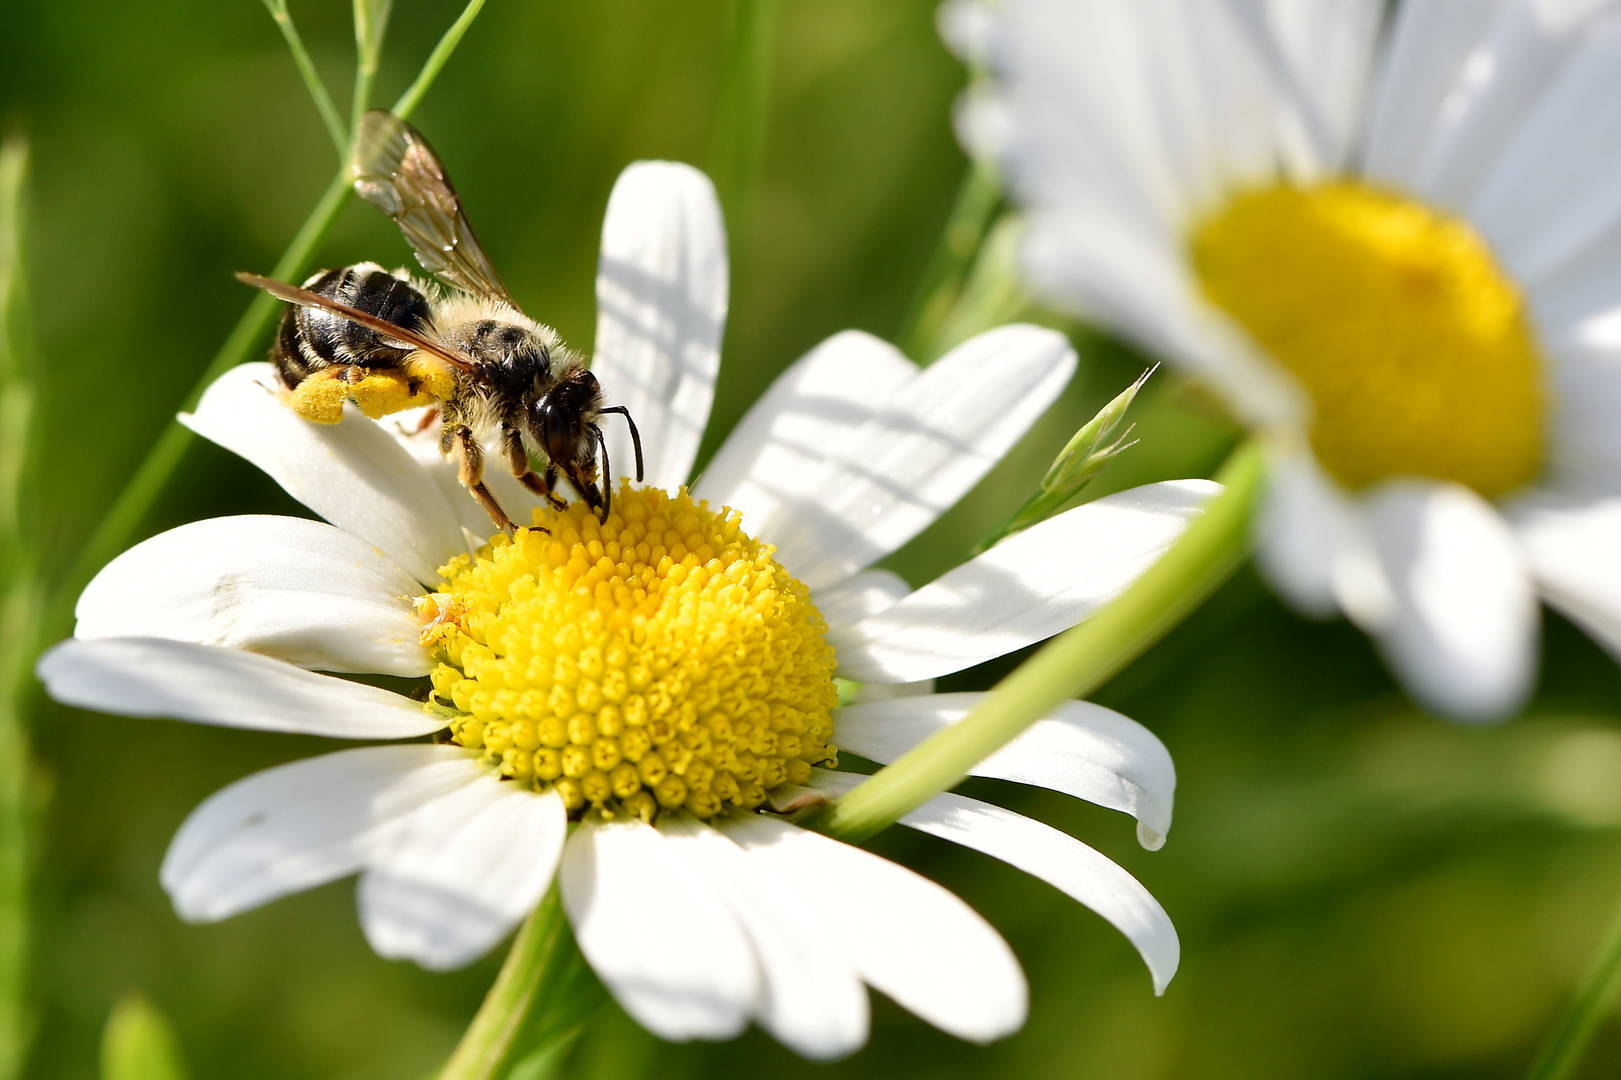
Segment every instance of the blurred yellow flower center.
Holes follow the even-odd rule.
[[[831,759],[834,653],[807,589],[773,559],[774,550],[743,533],[735,510],[714,511],[686,495],[626,485],[617,492],[606,524],[582,505],[535,512],[537,528],[499,537],[475,559],[463,556],[440,569],[448,584],[419,602],[424,642],[435,650],[433,698],[460,714],[448,728],[455,742],[474,750],[499,774],[538,789],[556,788],[574,813],[592,808],[651,820],[660,809],[684,808],[700,818],[761,805],[768,790],[782,782],[804,782],[812,766]]]
[[[1302,189],[1283,185],[1242,193],[1200,224],[1192,236],[1192,260],[1206,297],[1239,321],[1262,347],[1301,381],[1315,406],[1311,440],[1319,460],[1342,481],[1355,489],[1398,474],[1455,479],[1490,498],[1532,481],[1541,463],[1544,409],[1542,364],[1518,289],[1500,270],[1485,243],[1468,225],[1408,200],[1353,182],[1335,182]]]

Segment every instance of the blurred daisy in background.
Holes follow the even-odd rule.
[[[1023,270],[1042,297],[1104,322],[1213,387],[1239,419],[1265,436],[1271,485],[1257,524],[1258,560],[1283,595],[1312,616],[1342,612],[1371,634],[1400,681],[1423,704],[1461,719],[1500,719],[1522,706],[1536,680],[1540,596],[1621,654],[1621,227],[1621,18],[1614,3],[1586,1],[1313,0],[1209,4],[1194,0],[1014,0],[947,5],[941,23],[949,43],[991,74],[967,99],[958,126],[970,150],[995,160],[1024,215]]]
[[[612,401],[629,405],[643,435],[649,487],[621,486],[605,523],[584,507],[541,508],[512,478],[486,474],[504,507],[534,511],[538,528],[484,542],[489,523],[438,451],[436,430],[416,416],[313,426],[287,409],[268,364],[243,365],[210,387],[188,425],[260,467],[327,522],[264,516],[203,520],[151,538],[110,563],[80,597],[76,637],[46,654],[38,672],[58,700],[109,712],[359,740],[435,738],[345,750],[267,770],[225,788],[196,809],[173,840],[160,876],[182,918],[213,921],[356,872],[360,921],[375,951],[438,969],[464,965],[497,945],[557,882],[581,951],[625,1010],[666,1039],[730,1038],[752,1019],[807,1057],[838,1058],[867,1039],[869,984],[948,1033],[983,1042],[1018,1029],[1027,1011],[1025,978],[1002,937],[955,896],[904,868],[791,823],[790,816],[845,791],[861,777],[834,771],[837,747],[883,763],[967,714],[981,694],[932,694],[932,680],[1035,642],[1078,622],[1121,591],[1180,534],[1216,486],[1202,480],[1152,485],[1099,500],[1029,528],[919,590],[870,565],[925,527],[969,490],[1047,408],[1072,376],[1076,355],[1060,334],[1022,325],[986,332],[923,371],[870,335],[840,333],[791,366],[736,427],[689,495],[686,488],[710,409],[728,298],[725,236],[710,182],[687,166],[643,162],[620,177],[603,227],[595,369]],[[1166,748],[1141,725],[1103,708],[1073,701],[983,763],[975,773],[1044,786],[1134,815],[1143,845],[1157,848],[1169,827],[1175,775]],[[1048,881],[1101,914],[1131,939],[1161,991],[1179,963],[1176,934],[1161,906],[1124,869],[1062,832],[986,803],[945,793],[906,817],[905,824],[998,857]],[[419,697],[318,672],[369,673],[417,680]]]

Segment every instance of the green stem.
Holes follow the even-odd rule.
[[[1001,203],[1001,184],[988,162],[972,161],[960,185],[954,206],[897,337],[900,349],[919,363],[926,363],[937,356],[935,344],[962,291],[965,279]]]
[[[383,42],[392,5],[392,0],[352,0],[357,57],[356,73],[352,97],[350,130],[357,129],[362,116],[369,106],[372,88],[379,65]]]
[[[52,626],[65,618],[80,590],[105,563],[124,548],[193,439],[193,432],[176,422],[170,423],[114,502],[81,551],[70,572],[57,589],[52,606]],[[185,400],[181,411],[192,410],[205,389],[223,373],[244,362],[278,314],[279,302],[261,292],[255,296]],[[347,165],[333,179],[322,198],[270,274],[281,281],[297,277],[332,224],[350,193]]]
[[[726,216],[734,265],[745,255],[754,195],[764,157],[769,106],[770,78],[775,49],[779,0],[732,0],[728,25],[726,62],[708,168]]]
[[[584,964],[567,925],[556,885],[520,929],[494,983],[437,1080],[499,1080],[515,1062],[542,1049],[540,1043],[554,1043],[571,1038],[588,1012],[598,1004],[600,992],[593,981],[582,979]]]
[[[31,667],[39,639],[42,609],[39,544],[29,511],[37,458],[34,420],[37,403],[37,368],[28,316],[28,296],[24,250],[24,200],[29,148],[20,136],[9,136],[0,147],[0,581],[0,792],[0,1080],[10,1080],[21,1073],[33,1026],[26,996],[30,958],[29,935],[31,872],[35,863],[39,792],[31,754],[31,736],[26,709],[33,685]]]
[[[444,66],[483,7],[485,0],[470,0],[459,17],[444,34],[424,64],[415,80],[394,104],[391,111],[403,119],[408,118],[415,109]]]
[[[285,0],[264,0],[265,5],[280,29],[300,73],[335,146],[341,161],[347,158],[349,134],[330,95],[303,43],[287,8]]]
[[[194,438],[189,429],[171,421],[95,529],[67,576],[54,589],[46,614],[45,628],[49,632],[67,624],[77,595],[101,566],[125,547]],[[192,410],[208,386],[224,372],[246,361],[277,315],[280,305],[265,293],[255,296],[183,403],[182,411]],[[297,280],[351,193],[347,160],[270,273],[279,280]],[[485,1],[472,0],[442,37],[415,80],[393,109],[402,118],[409,116],[433,82]]]
[[[1116,599],[1096,615],[1052,640],[994,688],[964,720],[931,736],[830,806],[811,823],[817,829],[845,840],[860,842],[895,822],[934,795],[959,783],[972,767],[1068,699],[1091,693],[1172,629],[1225,580],[1246,554],[1249,519],[1262,483],[1262,463],[1258,446],[1248,441],[1231,455],[1216,478],[1226,486],[1171,548]]]
[[[1527,1080],[1564,1080],[1576,1072],[1598,1028],[1610,1011],[1621,986],[1621,910],[1618,910],[1588,982],[1548,1039],[1526,1075]]]

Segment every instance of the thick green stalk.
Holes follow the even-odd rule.
[[[1585,1055],[1599,1026],[1610,1013],[1621,987],[1621,911],[1618,910],[1588,981],[1550,1036],[1526,1075],[1527,1080],[1565,1080],[1575,1074]]]
[[[1213,592],[1239,564],[1246,552],[1249,521],[1262,481],[1261,454],[1251,441],[1233,452],[1216,478],[1226,487],[1163,556],[1100,613],[1053,639],[993,689],[963,721],[934,734],[830,806],[809,824],[828,834],[850,841],[864,840],[963,779],[974,766],[1065,701],[1092,692],[1166,634]]]
[[[349,133],[329,93],[303,43],[284,0],[264,0],[266,7],[280,29],[302,78],[337,150],[341,162],[347,158]]]
[[[1001,203],[1001,186],[995,171],[987,162],[973,161],[962,180],[953,208],[896,339],[902,351],[922,364],[938,357],[937,342],[963,291],[965,280]]]
[[[500,1080],[520,1059],[530,1058],[572,1038],[588,1013],[600,1003],[600,986],[586,975],[583,961],[568,926],[556,885],[521,927],[495,981],[438,1080]]]
[[[21,137],[9,137],[0,148],[0,591],[0,782],[0,1080],[19,1076],[31,1037],[32,1017],[27,1006],[29,887],[34,858],[37,800],[26,708],[32,685],[30,668],[41,630],[40,557],[36,532],[29,528],[28,493],[35,465],[33,417],[38,397],[31,334],[27,321],[28,304],[24,254],[24,197],[28,150]]]

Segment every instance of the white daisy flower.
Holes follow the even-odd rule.
[[[1621,234],[1621,10],[1605,0],[1508,0],[1498,3],[1360,0],[1211,4],[1196,0],[1012,0],[999,4],[957,3],[942,11],[946,38],[994,76],[959,115],[965,143],[998,161],[1026,215],[1022,265],[1044,297],[1106,322],[1215,387],[1240,417],[1265,435],[1271,461],[1271,488],[1258,523],[1259,559],[1282,593],[1307,614],[1345,613],[1374,636],[1391,667],[1419,701],[1463,719],[1501,718],[1523,705],[1536,676],[1540,596],[1621,655]]]
[[[861,778],[830,770],[835,745],[884,763],[967,713],[982,694],[932,694],[930,681],[1070,627],[1116,595],[1180,534],[1215,486],[1203,481],[1158,484],[1102,499],[1035,526],[919,590],[869,565],[913,536],[972,487],[1049,405],[1070,378],[1076,358],[1061,335],[1024,325],[989,332],[923,371],[868,334],[840,333],[791,366],[739,424],[689,496],[686,483],[709,413],[728,296],[724,230],[710,182],[685,165],[639,163],[615,185],[603,233],[595,371],[640,424],[651,487],[621,486],[605,524],[578,503],[486,547],[487,519],[416,422],[307,424],[283,405],[268,365],[246,364],[214,383],[187,424],[263,469],[328,523],[263,515],[198,521],[147,540],[110,563],[80,597],[76,637],[45,654],[38,673],[58,700],[107,712],[351,739],[437,739],[349,749],[271,769],[229,786],[197,807],[172,842],[160,876],[183,919],[209,922],[356,872],[360,923],[376,952],[438,969],[464,965],[498,944],[557,881],[580,949],[616,999],[646,1028],[670,1040],[730,1038],[753,1019],[804,1056],[833,1059],[862,1045],[868,1033],[866,983],[952,1035],[986,1042],[1020,1027],[1027,986],[1009,946],[961,900],[907,869],[789,822],[780,812],[840,793]],[[1098,706],[1073,701],[975,769],[976,774],[1049,787],[1135,816],[1144,845],[1156,848],[1169,826],[1175,774],[1166,748],[1138,723]],[[1158,993],[1178,967],[1177,935],[1159,903],[1122,868],[1060,831],[981,801],[946,793],[906,817],[905,824],[987,853],[1043,878],[1114,923],[1141,952]],[[432,680],[429,703],[321,672],[372,673]],[[504,507],[537,509],[520,485],[489,472]],[[835,713],[837,675],[866,684],[855,703]]]

